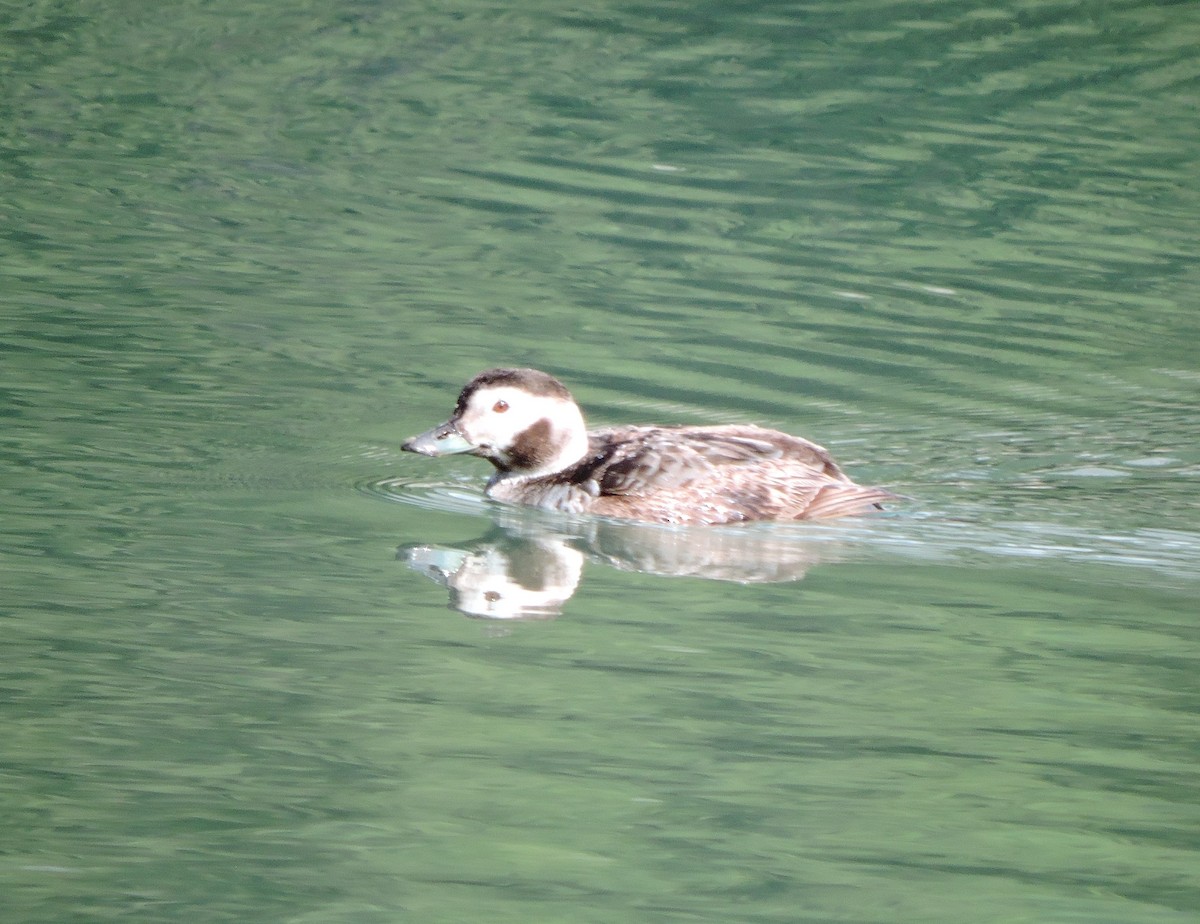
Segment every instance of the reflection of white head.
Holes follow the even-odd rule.
[[[550,545],[539,543],[536,547],[546,553],[536,556],[536,562],[517,562],[495,547],[468,556],[459,570],[447,580],[453,592],[452,604],[458,609],[473,616],[494,619],[552,618],[560,613],[563,605],[574,593],[579,583],[585,558],[582,553],[561,543]]]
[[[556,617],[578,587],[585,560],[584,554],[567,544],[565,540],[521,540],[501,546],[487,546],[472,553],[429,547],[414,548],[408,551],[409,564],[445,584],[451,591],[451,606],[469,615],[491,619],[543,619]]]

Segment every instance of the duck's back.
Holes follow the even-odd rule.
[[[867,511],[892,495],[882,489],[859,486],[846,477],[824,448],[801,438],[755,426],[732,425],[712,427],[612,427],[589,433],[589,455],[567,471],[519,487],[527,496],[511,498],[523,502],[609,516],[683,525],[710,525],[758,520],[784,520],[832,517]]]

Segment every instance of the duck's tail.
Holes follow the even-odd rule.
[[[798,519],[822,519],[860,515],[883,510],[883,503],[900,500],[898,496],[882,488],[874,487],[866,487],[851,483],[839,483],[823,487],[813,498]]]

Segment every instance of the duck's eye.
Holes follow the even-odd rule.
[[[493,406],[492,410],[496,413],[505,413],[509,408],[509,404],[503,400],[498,400]]]

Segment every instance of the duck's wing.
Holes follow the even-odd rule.
[[[845,476],[822,447],[797,437],[757,427],[733,425],[722,427],[618,427],[594,432],[592,436],[594,450],[580,475],[598,495],[636,496],[681,488],[717,475],[725,468],[741,468],[775,462],[784,462],[811,469],[813,476],[821,480],[845,481]]]

